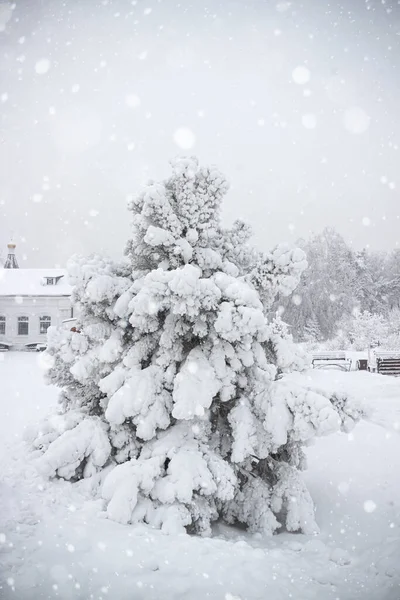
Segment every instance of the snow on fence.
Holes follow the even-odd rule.
[[[334,367],[339,368],[346,371],[350,371],[352,363],[351,359],[348,359],[345,351],[325,351],[325,352],[312,353],[312,364],[313,368],[321,368]]]
[[[380,374],[396,376],[400,376],[400,351],[376,351],[374,352],[376,363],[376,372]]]

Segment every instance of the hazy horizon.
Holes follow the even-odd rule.
[[[388,251],[398,245],[400,182],[397,178],[400,140],[398,109],[400,105],[400,3],[375,1],[339,3],[237,1],[193,2],[110,0],[20,0],[14,4],[0,1],[0,108],[1,112],[0,255],[5,254],[7,243],[12,235],[21,267],[61,266],[72,253],[103,252],[112,256],[121,255],[129,232],[129,215],[125,206],[127,196],[136,193],[145,181],[169,176],[169,159],[178,154],[197,155],[203,164],[216,164],[231,183],[222,214],[227,225],[237,217],[248,221],[254,229],[254,243],[266,250],[280,242],[293,241],[332,226],[354,247]]]

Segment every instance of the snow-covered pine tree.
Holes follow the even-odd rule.
[[[322,337],[319,326],[318,321],[315,315],[311,315],[309,319],[308,319],[304,328],[304,332],[303,336],[305,342],[312,343],[316,343],[321,341]]]
[[[330,228],[325,228],[321,234],[312,237],[306,242],[300,240],[301,246],[305,251],[309,267],[303,274],[293,297],[285,300],[279,299],[279,303],[285,308],[284,318],[291,325],[294,336],[297,341],[305,341],[304,335],[312,320],[316,320],[318,325],[318,336],[320,341],[330,339],[335,335],[338,321],[346,314],[350,314],[357,304],[355,291],[357,282],[355,258],[353,251],[336,231]]]
[[[340,331],[345,332],[353,349],[359,351],[364,351],[371,346],[384,345],[386,339],[388,335],[388,324],[383,315],[373,314],[367,311],[360,312],[356,311],[352,318],[344,321]]]
[[[73,301],[79,313],[78,332],[50,331],[48,353],[53,360],[48,379],[62,388],[60,413],[51,417],[32,441],[40,456],[39,465],[49,477],[59,476],[74,481],[85,478],[98,482],[108,516],[122,523],[145,522],[169,532],[186,529],[209,535],[211,523],[217,519],[246,524],[252,531],[273,532],[283,525],[290,531],[316,532],[313,503],[299,473],[305,464],[302,447],[314,437],[352,426],[360,411],[341,397],[328,398],[294,383],[286,373],[306,365],[281,320],[268,323],[266,315],[277,293],[288,295],[293,291],[306,264],[303,251],[281,246],[266,255],[249,246],[250,229],[240,222],[225,230],[220,222],[221,202],[229,186],[216,168],[201,168],[193,157],[173,160],[173,176],[161,183],[151,183],[128,206],[133,215],[133,236],[126,248],[127,262],[118,265],[100,258],[73,260],[69,267],[74,288]]]

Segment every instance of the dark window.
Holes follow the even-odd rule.
[[[47,329],[51,326],[51,317],[49,316],[43,316],[41,317],[40,318],[40,334],[45,334],[47,333]]]
[[[23,317],[18,317],[18,335],[28,335],[29,333],[29,317],[21,316]]]
[[[4,335],[6,330],[6,317],[4,316],[0,316],[0,335]]]

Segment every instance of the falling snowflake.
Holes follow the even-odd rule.
[[[338,489],[341,494],[346,494],[348,491],[350,487],[349,483],[345,482],[340,482],[338,486]]]
[[[39,75],[45,74],[49,71],[50,67],[50,62],[48,59],[44,58],[36,62],[35,66],[35,70],[37,74],[41,74]]]
[[[292,78],[295,83],[299,85],[303,85],[307,83],[310,79],[311,76],[308,68],[304,66],[297,66],[292,72]]]
[[[140,106],[141,102],[139,96],[133,93],[132,94],[128,94],[125,98],[125,102],[128,107],[131,108],[137,108]]]
[[[44,371],[47,371],[51,369],[54,365],[55,361],[54,357],[44,352],[40,352],[38,356],[37,363],[38,367]]]
[[[302,116],[302,125],[307,129],[314,129],[317,125],[317,120],[315,115],[313,114],[306,114]]]
[[[175,132],[173,138],[176,145],[185,150],[189,149],[193,147],[196,141],[195,135],[190,129],[186,128],[178,128]]]
[[[43,197],[41,194],[35,193],[32,197],[33,202],[38,203],[40,203],[42,201]]]
[[[158,311],[158,304],[155,302],[151,300],[149,300],[148,305],[148,310],[149,314],[153,315],[157,313]]]
[[[189,361],[187,365],[188,371],[193,374],[197,372],[198,370],[198,366],[196,362],[192,361]]]
[[[374,512],[377,507],[375,503],[371,500],[366,500],[363,505],[365,512],[370,513]]]
[[[73,93],[77,93],[80,89],[80,85],[78,84],[74,84],[71,89],[72,94]]]
[[[368,226],[370,226],[371,222],[370,218],[366,217],[363,217],[362,222],[363,225],[367,227]]]
[[[354,134],[361,134],[367,131],[369,127],[370,123],[370,118],[366,112],[362,108],[356,107],[352,107],[345,110],[343,120],[344,125],[346,130]]]

